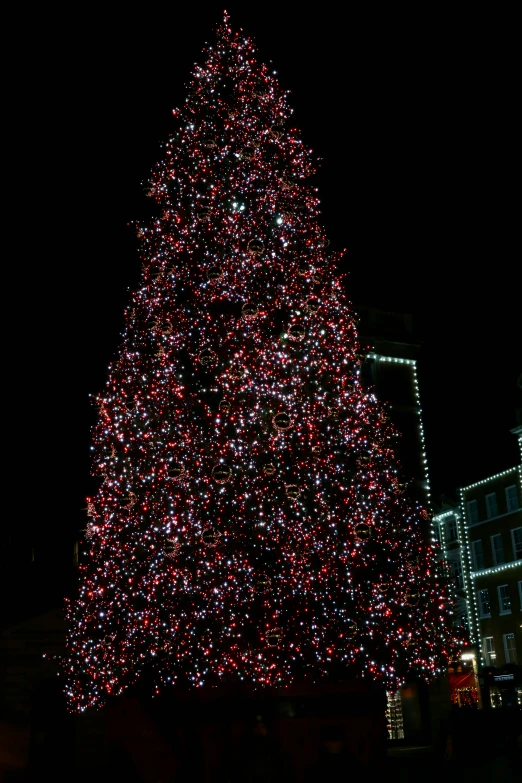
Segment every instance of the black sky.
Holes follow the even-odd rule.
[[[418,374],[433,498],[517,464],[520,453],[510,429],[515,426],[516,384],[522,368],[520,312],[521,287],[519,224],[519,83],[512,34],[514,19],[490,17],[445,18],[429,10],[385,13],[372,6],[365,15],[323,3],[308,15],[282,15],[278,4],[227,4],[232,23],[254,39],[260,60],[272,64],[294,110],[294,123],[321,162],[316,181],[322,206],[322,219],[335,249],[346,248],[347,293],[354,303],[412,314],[422,343]],[[26,427],[37,453],[36,493],[41,495],[61,486],[56,513],[63,521],[75,518],[91,488],[89,476],[90,429],[95,419],[88,394],[103,390],[107,366],[116,354],[130,290],[137,284],[140,266],[132,222],[154,214],[141,188],[174,126],[171,110],[184,102],[190,73],[206,42],[211,44],[224,7],[198,5],[180,10],[151,5],[124,16],[91,6],[55,20],[52,9],[33,19],[22,56],[27,68],[17,71],[17,107],[12,120],[20,149],[17,180],[20,259],[14,265],[24,287],[31,276],[26,317],[36,346],[27,383],[35,398],[24,406]]]

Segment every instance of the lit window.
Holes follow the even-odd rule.
[[[73,563],[74,565],[78,565],[79,559],[79,542],[78,540],[74,542],[73,553]]]
[[[491,493],[485,496],[487,513],[487,518],[490,519],[498,515],[498,511],[496,493]]]
[[[468,520],[470,525],[478,523],[478,509],[476,500],[471,500],[466,503]]]
[[[491,617],[491,612],[488,589],[483,589],[478,592],[479,613],[481,617]]]
[[[506,664],[510,663],[517,664],[517,656],[515,642],[515,637],[514,633],[503,634],[505,656],[505,660]]]
[[[511,533],[513,545],[514,560],[518,560],[522,559],[522,527],[518,528],[512,529]]]
[[[506,614],[511,613],[511,603],[508,585],[502,585],[497,587],[499,606],[499,610],[500,614]]]
[[[481,570],[484,566],[484,557],[482,540],[481,539],[471,542],[473,562],[475,570]]]
[[[496,534],[491,537],[491,544],[494,564],[501,564],[505,562],[504,558],[502,538],[501,534]]]
[[[494,665],[496,660],[496,654],[494,648],[494,642],[493,637],[485,637],[483,641],[484,643],[484,652],[487,666]]]
[[[506,499],[507,507],[508,512],[517,511],[520,507],[517,491],[517,485],[512,485],[505,488]]]

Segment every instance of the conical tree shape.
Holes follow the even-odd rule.
[[[97,398],[99,414],[93,434],[93,471],[100,479],[99,491],[88,500],[88,539],[78,596],[68,604],[68,655],[63,667],[71,710],[101,704],[136,681],[144,667],[156,671],[157,688],[173,681],[198,686],[234,680],[260,686],[353,675],[379,680],[394,691],[409,673],[419,673],[427,679],[440,672],[453,650],[443,572],[434,546],[426,543],[427,512],[404,496],[394,446],[397,436],[381,403],[361,381],[361,354],[356,321],[337,270],[341,254],[332,253],[320,222],[318,196],[308,180],[315,166],[292,121],[286,95],[266,66],[258,63],[252,41],[232,28],[226,14],[204,64],[195,68],[184,107],[175,113],[177,130],[164,147],[164,158],[151,175],[147,190],[158,206],[157,217],[139,228],[144,274],[128,308],[117,360],[110,366],[105,390]]]

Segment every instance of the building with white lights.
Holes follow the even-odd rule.
[[[422,506],[431,509],[431,502],[427,460],[417,373],[417,362],[420,344],[415,337],[411,315],[382,311],[375,308],[357,307],[359,322],[359,336],[361,343],[371,346],[362,369],[362,378],[374,388],[377,397],[386,405],[391,420],[401,435],[397,448],[407,494],[420,502]]]
[[[459,504],[452,508],[447,506],[433,519],[439,529],[445,556],[453,583],[455,624],[467,627],[475,656],[474,669],[478,679],[483,705],[495,707],[522,702],[522,510],[521,465],[512,468],[461,488],[459,492]],[[453,699],[457,702],[468,699],[475,686],[470,671],[464,666],[453,678]],[[512,431],[520,437],[522,427]]]

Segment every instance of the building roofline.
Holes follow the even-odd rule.
[[[459,488],[460,494],[464,491],[478,486],[484,484],[489,483],[490,481],[520,470],[520,466],[515,466],[499,473],[490,476],[484,479],[465,486]]]

